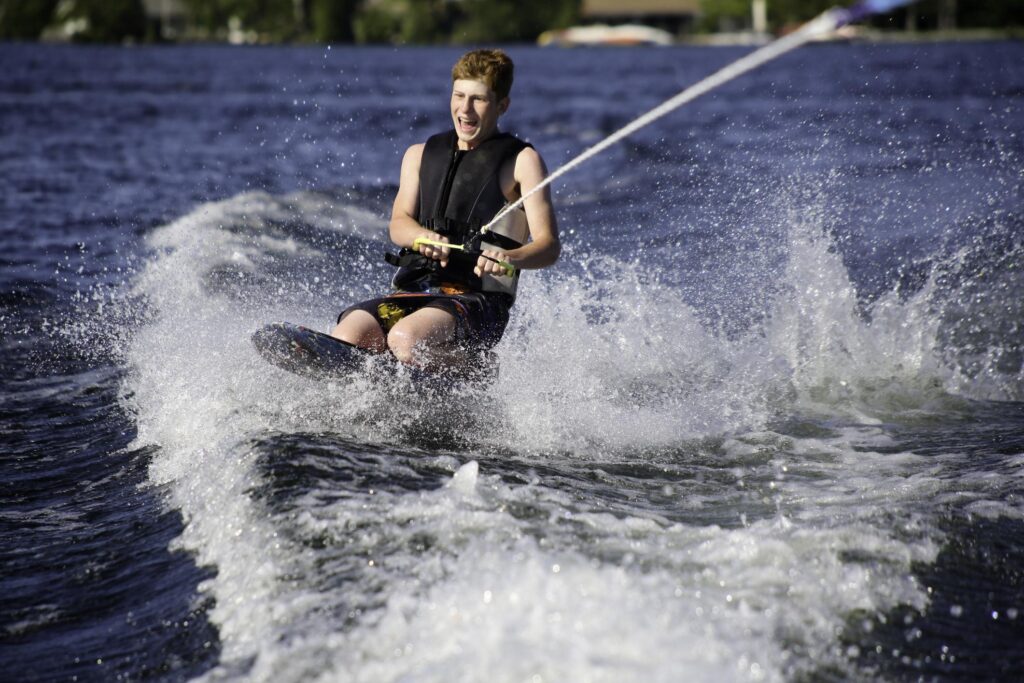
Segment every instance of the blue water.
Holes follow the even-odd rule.
[[[1024,376],[1021,325],[1024,318],[1024,46],[1010,43],[807,46],[690,104],[565,177],[554,188],[565,253],[557,268],[524,276],[494,387],[435,394],[402,380],[315,384],[264,365],[248,345],[250,331],[279,318],[327,329],[339,309],[386,286],[385,226],[403,149],[445,126],[451,49],[0,46],[0,523],[0,659],[10,680],[529,681],[1015,680],[1024,663]],[[659,102],[745,53],[721,48],[554,51],[515,46],[517,79],[504,128],[531,140],[554,169]]]

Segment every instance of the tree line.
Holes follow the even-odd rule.
[[[147,3],[158,8],[171,5],[180,9],[167,19],[146,11],[144,0],[0,0],[0,40],[65,39],[86,42],[154,42],[162,40],[226,40],[234,32],[244,32],[245,39],[271,43],[285,42],[426,44],[532,42],[544,31],[581,23],[581,0],[182,0]],[[1024,27],[1024,0],[922,0],[908,7],[870,21],[875,28],[896,30],[989,27]],[[750,0],[701,0],[701,13],[688,29],[696,33],[750,28]],[[842,0],[767,0],[769,27],[776,32],[808,20]]]

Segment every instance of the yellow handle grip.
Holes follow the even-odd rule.
[[[433,240],[423,237],[419,237],[414,240],[413,249],[418,251],[419,246],[423,245],[439,247],[444,247],[455,250],[465,251],[465,245],[454,244]]]
[[[419,237],[414,240],[413,248],[418,251],[420,245],[432,246],[442,248],[447,248],[452,250],[467,251],[465,245],[447,243],[429,239],[424,237]],[[483,257],[500,265],[507,276],[513,276],[516,271],[516,267],[506,261],[502,261],[486,256]]]

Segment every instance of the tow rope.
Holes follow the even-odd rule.
[[[804,25],[796,31],[776,40],[730,64],[677,94],[589,148],[548,176],[516,201],[507,205],[489,222],[481,228],[481,233],[485,233],[508,213],[521,207],[528,198],[568,172],[622,139],[698,97],[749,71],[801,46],[814,38],[826,35],[846,25],[863,19],[871,15],[884,13],[908,4],[917,0],[864,0],[848,8],[835,8],[828,10]]]

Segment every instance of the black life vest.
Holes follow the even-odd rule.
[[[506,203],[499,177],[501,167],[509,159],[519,154],[528,144],[507,133],[498,133],[471,150],[458,150],[456,131],[452,130],[430,137],[425,144],[419,173],[420,187],[419,220],[421,224],[447,237],[454,242],[463,243],[475,236],[483,225],[490,221]]]
[[[459,150],[457,132],[452,130],[429,137],[425,144],[419,172],[420,197],[417,218],[421,225],[446,237],[454,244],[466,244],[471,250],[481,249],[481,227],[490,221],[507,203],[500,184],[500,170],[505,163],[530,145],[507,133],[498,133],[471,150]],[[446,268],[440,268],[438,262],[406,253],[403,257],[402,268],[393,281],[399,289],[418,289],[444,283],[461,284],[476,292],[493,289],[473,273],[477,258],[452,250]],[[483,239],[489,244],[504,249],[514,249],[525,243],[526,235],[521,235],[521,241],[489,231]],[[515,288],[513,283],[500,289],[513,296]]]

